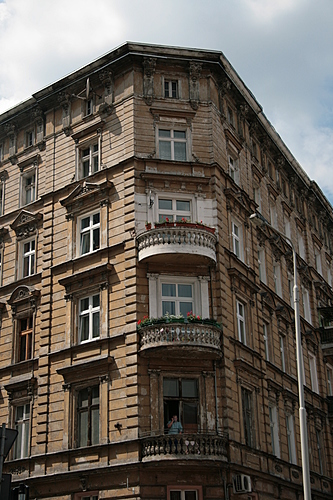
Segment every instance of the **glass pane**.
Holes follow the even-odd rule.
[[[24,259],[23,266],[23,277],[29,276],[29,257],[25,257]]]
[[[23,417],[24,410],[24,406],[18,406],[16,409],[16,419],[17,421],[22,419]]]
[[[166,130],[160,129],[159,132],[159,137],[171,137],[171,133],[170,130]]]
[[[175,315],[175,302],[167,301],[162,301],[162,314],[163,316],[167,314],[167,313],[171,315]]]
[[[100,443],[99,442],[99,409],[93,409],[91,412],[91,443],[92,445]]]
[[[24,245],[24,254],[28,253],[30,250],[30,242],[26,243]]]
[[[197,404],[195,403],[183,403],[183,415],[184,425],[189,424],[197,424]]]
[[[85,341],[89,339],[89,315],[85,315],[80,318],[80,342]]]
[[[198,396],[197,389],[197,383],[196,379],[182,379],[182,396],[185,397],[196,397]]]
[[[35,264],[35,257],[33,253],[30,257],[30,266],[29,273],[30,275],[34,274]]]
[[[82,151],[82,155],[83,159],[85,157],[89,157],[90,153],[90,149],[88,148],[87,148]]]
[[[82,447],[83,446],[87,446],[88,442],[88,412],[87,411],[80,413],[78,416],[78,445]]]
[[[95,338],[99,337],[99,312],[97,312],[93,314],[93,328],[92,337]]]
[[[94,153],[98,152],[98,144],[95,144],[93,147],[93,151]]]
[[[186,143],[176,142],[174,144],[174,159],[180,161],[186,161]]]
[[[16,429],[18,430],[18,434],[15,443],[15,453],[14,451],[15,458],[21,458],[22,448],[23,429],[23,425],[21,424],[16,424]]]
[[[190,210],[190,201],[188,201],[176,200],[176,207],[177,211],[185,211],[189,212]]]
[[[159,222],[166,222],[166,220],[167,218],[169,222],[173,222],[173,215],[171,214],[159,214]]]
[[[88,401],[89,397],[88,394],[88,390],[87,388],[81,390],[78,395],[78,406],[79,408],[88,407]]]
[[[93,173],[97,172],[98,171],[99,163],[98,156],[95,156],[93,160]]]
[[[162,296],[169,297],[175,297],[176,295],[176,286],[177,285],[173,284],[162,283]]]
[[[20,361],[25,361],[23,360],[27,359],[26,357],[26,345],[27,337],[28,336],[24,335],[20,337]]]
[[[93,224],[96,225],[94,224],[99,224],[100,220],[100,214],[99,212],[93,215]]]
[[[94,308],[99,306],[100,302],[99,299],[99,295],[94,295],[93,298],[93,306]]]
[[[30,243],[30,247],[31,251],[34,251],[35,249],[35,240],[32,240]]]
[[[179,386],[178,379],[170,379],[164,378],[163,381],[163,387],[164,397],[178,397],[179,395]]]
[[[178,286],[178,296],[181,297],[187,297],[191,298],[192,296],[192,285],[180,284]]]
[[[99,228],[93,230],[93,250],[97,250],[98,249],[100,245],[99,244],[99,235],[100,233]]]
[[[177,139],[186,139],[186,132],[184,131],[174,131],[174,138]]]
[[[181,491],[175,490],[171,490],[170,493],[170,500],[181,500]]]
[[[81,312],[86,311],[89,309],[89,298],[87,297],[88,298],[81,299],[80,304],[80,310]]]
[[[99,403],[99,387],[97,386],[93,386],[91,390],[92,401],[92,405],[100,404]]]
[[[197,491],[193,490],[194,491],[185,491],[185,500],[196,500],[197,498]]]
[[[193,311],[193,303],[191,302],[180,302],[179,304],[180,314],[181,314],[186,318],[188,313],[192,311]]]
[[[23,427],[23,444],[22,442],[23,448],[23,456],[26,457],[28,456],[29,444],[29,421],[25,421],[22,427]]]
[[[159,141],[159,156],[161,159],[165,159],[170,160],[171,158],[171,142]]]
[[[85,254],[90,252],[90,234],[88,231],[87,233],[81,234],[81,255]]]
[[[85,177],[89,175],[89,161],[84,161],[82,164],[82,176]]]
[[[90,223],[90,217],[86,217],[82,219],[81,220],[81,229],[85,229],[85,228],[89,227]]]
[[[170,199],[159,199],[159,209],[166,210],[172,210],[172,200]]]

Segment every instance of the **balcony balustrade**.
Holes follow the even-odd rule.
[[[320,328],[320,333],[321,343],[324,344],[333,344],[333,327],[329,327],[323,328],[324,327]]]
[[[227,461],[227,447],[228,439],[227,435],[197,434],[178,434],[176,435],[164,435],[147,437],[142,439],[142,460],[147,461],[157,459],[167,458],[182,459],[187,458],[196,459],[211,458],[218,459],[223,461]]]
[[[213,229],[203,225],[202,226],[193,224],[169,223],[169,225],[162,226],[158,226],[153,229],[148,230],[138,236],[137,240],[138,246],[138,260],[150,259],[172,254],[182,255],[186,256],[190,255],[197,258],[205,258],[216,263],[216,246],[217,238]]]
[[[145,351],[152,348],[166,348],[174,350],[178,348],[185,349],[188,354],[191,349],[208,350],[213,351],[217,356],[221,355],[221,350],[222,332],[221,328],[216,325],[210,324],[204,324],[204,319],[200,322],[190,323],[173,322],[169,323],[165,322],[140,327],[140,343],[141,351]]]

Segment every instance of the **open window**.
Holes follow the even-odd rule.
[[[183,427],[183,433],[198,433],[199,417],[199,407],[198,384],[198,380],[194,378],[163,378],[164,424],[165,432],[168,433],[167,423],[169,422],[174,415],[177,415],[179,421]]]

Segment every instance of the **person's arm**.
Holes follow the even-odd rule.
[[[168,422],[167,427],[170,428],[171,428],[171,427],[173,423],[173,418]]]

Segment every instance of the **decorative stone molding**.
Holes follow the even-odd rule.
[[[63,111],[62,122],[63,126],[63,130],[66,136],[69,136],[71,132],[71,98],[72,98],[71,94],[65,91],[61,91],[58,95],[58,101],[61,106]]]
[[[29,237],[37,233],[38,226],[43,217],[41,213],[34,214],[25,210],[22,210],[13,222],[10,227],[14,230],[18,239],[24,239]]]
[[[17,308],[22,305],[27,304],[32,311],[36,310],[37,300],[40,295],[40,290],[24,285],[20,285],[13,291],[10,297],[7,302],[11,307],[13,316],[16,317]]]
[[[189,90],[190,102],[191,106],[194,110],[198,110],[200,99],[200,95],[199,80],[201,76],[202,64],[191,61],[189,71]]]
[[[76,186],[69,196],[60,202],[67,210],[67,219],[71,220],[76,213],[82,212],[82,208],[89,208],[90,205],[103,204],[108,203],[110,191],[113,185],[110,181],[106,181],[101,184],[90,183],[85,181]]]
[[[154,97],[154,77],[156,65],[156,58],[149,57],[145,57],[143,63],[144,72],[143,77],[143,94],[147,105],[151,105]]]
[[[86,289],[97,286],[95,287],[100,290],[105,290],[108,286],[108,278],[109,274],[113,268],[112,264],[107,263],[82,272],[75,273],[68,276],[59,280],[59,284],[65,287],[66,294],[65,295],[65,299],[67,302],[73,300],[75,293],[81,293],[82,289]]]

